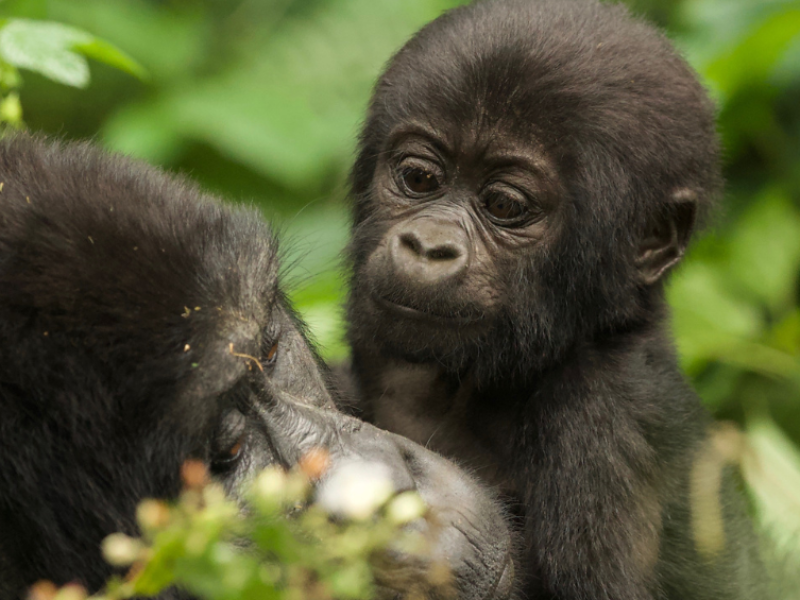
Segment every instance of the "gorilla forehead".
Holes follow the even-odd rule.
[[[276,244],[268,228],[251,211],[226,209],[191,183],[120,156],[109,156],[89,144],[64,144],[23,136],[0,141],[0,179],[4,184],[0,198],[0,328],[4,341],[0,355],[7,377],[29,387],[30,364],[42,365],[35,378],[59,389],[82,389],[90,375],[129,400],[132,407],[140,396],[158,399],[177,387],[185,389],[186,398],[201,390],[207,398],[227,388],[247,366],[232,353],[259,355],[259,345],[272,336],[273,312],[280,309]]]
[[[636,188],[635,192],[662,187],[666,179],[694,189],[702,200],[719,189],[713,107],[689,67],[665,39],[646,24],[630,18],[625,7],[570,0],[487,0],[454,10],[425,27],[396,55],[377,88],[364,138],[366,145],[384,140],[396,123],[411,119],[423,119],[433,128],[451,130],[474,137],[508,135],[523,143],[541,144],[557,159],[566,179],[570,165],[619,174],[616,184]]]
[[[87,143],[65,147],[42,140],[12,139],[0,143],[0,177],[6,182],[0,200],[4,227],[0,228],[0,250],[9,252],[2,271],[2,308],[21,311],[35,308],[36,316],[55,329],[91,331],[93,335],[148,337],[180,334],[192,329],[195,322],[235,314],[236,321],[264,322],[276,298],[277,275],[276,246],[268,228],[249,211],[228,211],[188,181],[165,174],[146,165],[119,157],[108,157]],[[198,313],[189,320],[187,312]]]

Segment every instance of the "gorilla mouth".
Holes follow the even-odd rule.
[[[426,310],[422,310],[408,305],[399,303],[384,297],[374,294],[372,297],[374,302],[380,307],[387,311],[406,318],[422,322],[442,324],[447,326],[460,325],[472,325],[479,324],[483,317],[482,315],[466,315],[454,313],[446,314]]]

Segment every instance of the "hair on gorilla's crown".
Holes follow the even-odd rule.
[[[694,72],[663,34],[650,24],[631,15],[625,5],[602,3],[592,0],[480,0],[470,5],[455,8],[424,27],[393,57],[375,89],[353,173],[353,188],[356,196],[366,193],[380,148],[376,145],[387,138],[385,126],[409,115],[427,114],[438,107],[455,121],[467,123],[486,118],[530,123],[537,137],[556,147],[564,170],[574,161],[577,175],[587,165],[595,165],[596,172],[582,172],[583,181],[573,181],[572,194],[578,197],[588,190],[632,199],[618,205],[643,205],[639,215],[626,215],[633,220],[669,198],[653,194],[670,184],[684,187],[696,196],[701,222],[707,215],[722,187],[714,106]],[[489,106],[492,114],[479,114]]]
[[[110,155],[92,144],[59,142],[40,136],[17,134],[0,139],[0,312],[0,327],[5,341],[0,350],[2,372],[26,374],[30,364],[38,364],[38,380],[59,379],[64,388],[77,350],[92,354],[95,367],[108,381],[122,384],[138,370],[148,375],[136,381],[145,395],[144,382],[161,385],[158,373],[165,373],[163,385],[179,385],[180,376],[194,372],[190,355],[182,350],[187,341],[223,327],[230,331],[247,318],[260,322],[276,301],[278,271],[277,246],[268,226],[252,211],[231,208],[187,180],[120,155]],[[217,307],[236,306],[241,315],[235,317]],[[32,331],[48,340],[47,344],[37,343]],[[203,376],[213,377],[212,369],[201,369]],[[211,366],[225,368],[221,359]],[[227,272],[246,275],[227,277]]]
[[[387,212],[377,197],[375,182],[391,170],[397,138],[416,128],[446,150],[447,160],[456,164],[465,149],[473,163],[458,164],[453,177],[480,179],[483,171],[469,172],[478,163],[476,143],[524,149],[556,183],[557,206],[543,242],[515,254],[508,295],[516,299],[495,322],[506,331],[491,349],[482,344],[480,353],[496,357],[489,372],[514,371],[531,348],[546,347],[537,359],[544,365],[579,340],[656,321],[666,312],[662,288],[668,272],[680,260],[694,231],[706,220],[723,186],[714,107],[696,74],[660,30],[630,14],[626,6],[589,0],[483,0],[451,10],[424,27],[394,56],[376,85],[360,140],[351,180],[355,222],[351,258],[357,270],[372,250],[369,241]],[[675,259],[645,275],[639,265],[649,237],[666,240],[664,224],[674,225],[676,245],[661,255]],[[453,196],[452,204],[464,203],[464,196]],[[462,364],[463,351],[453,365]]]

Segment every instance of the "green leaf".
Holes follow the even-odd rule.
[[[800,270],[800,214],[786,195],[779,190],[771,189],[754,198],[747,210],[740,218],[730,238],[730,271],[732,276],[749,296],[764,304],[777,313],[793,304],[798,274]]]
[[[668,297],[673,309],[673,325],[684,366],[690,372],[699,370],[707,361],[717,359],[720,350],[733,342],[754,339],[762,329],[762,321],[757,311],[731,294],[717,269],[706,261],[694,260],[684,265],[673,277],[668,290]]]
[[[155,81],[173,84],[177,81],[194,77],[194,71],[201,66],[211,48],[217,46],[212,42],[213,26],[220,27],[223,23],[207,18],[206,2],[154,2],[147,0],[48,0],[51,18],[100,35],[107,39],[114,40],[115,44],[137,58]],[[219,32],[226,41],[234,37]]]
[[[109,44],[83,31],[59,23],[21,19],[11,19],[0,31],[0,58],[17,67],[37,72],[52,80],[70,86],[82,88],[88,85],[90,78],[88,62],[84,56],[88,56],[140,77],[144,75],[144,69],[129,57]]]
[[[111,44],[95,37],[87,43],[82,43],[74,45],[74,50],[85,56],[106,64],[117,69],[132,75],[142,80],[147,80],[149,76],[146,70],[138,63],[129,56]]]
[[[76,87],[85,87],[89,81],[89,69],[86,59],[70,50],[75,44],[90,42],[91,36],[80,31],[58,23],[33,21],[22,19],[10,21],[0,32],[0,56],[9,63],[17,67],[35,71],[57,82]]]
[[[0,101],[0,122],[18,126],[22,124],[22,108],[20,102],[19,96],[16,92],[12,92]]]
[[[764,332],[765,325],[758,309],[733,295],[719,270],[704,261],[695,260],[682,268],[675,276],[668,291],[668,296],[673,309],[673,324],[684,369],[691,375],[697,374],[711,361],[716,361],[767,376],[793,378],[800,372],[800,361],[792,355],[762,343],[760,339]]]
[[[750,450],[745,456],[743,463],[743,473],[753,493],[760,520],[772,537],[783,544],[791,545],[795,551],[800,551],[798,540],[800,533],[800,455],[797,448],[781,430],[771,420],[760,418],[749,425],[747,434]]]
[[[206,144],[226,158],[243,165],[287,190],[308,194],[335,175],[344,174],[351,159],[356,134],[373,82],[388,57],[429,17],[434,17],[452,1],[408,0],[401,2],[375,2],[371,0],[343,0],[335,3],[310,3],[302,10],[288,11],[270,33],[249,42],[240,54],[244,60],[185,86],[177,86],[138,112],[125,111],[106,124],[105,138],[113,148],[129,151],[149,160],[146,149],[129,145],[139,138],[126,132],[140,127],[146,111],[170,115],[162,136]]]
[[[716,85],[717,89],[729,96],[746,85],[765,81],[770,77],[783,55],[800,33],[800,10],[795,7],[783,10],[772,15],[755,28],[734,48],[711,63],[705,71],[705,75]]]

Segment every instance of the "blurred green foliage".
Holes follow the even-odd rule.
[[[257,204],[283,233],[288,278],[296,302],[329,360],[344,357],[340,307],[345,292],[340,259],[347,238],[346,177],[359,125],[373,83],[382,65],[418,27],[459,2],[455,0],[55,0],[6,0],[0,3],[0,18],[48,19],[108,39],[143,66],[151,76],[146,83],[108,66],[98,65],[90,89],[65,88],[35,73],[27,74],[20,94],[29,127],[71,137],[97,137],[107,146],[183,172],[228,197]],[[749,452],[766,467],[751,479],[755,504],[765,520],[800,532],[800,276],[800,4],[795,0],[630,0],[633,9],[663,26],[703,77],[718,103],[728,185],[723,208],[711,229],[674,276],[669,292],[677,341],[685,369],[711,410],[719,417],[736,421],[748,432]]]
[[[83,88],[90,82],[89,66],[86,57],[90,57],[141,78],[147,76],[141,66],[114,46],[84,31],[59,23],[18,18],[0,19],[0,123],[12,127],[22,126],[22,110],[18,90],[23,82],[18,69],[34,71],[51,80],[66,85]]]
[[[205,600],[365,600],[376,597],[376,586],[389,589],[399,584],[409,599],[426,597],[425,590],[437,590],[444,598],[452,596],[452,578],[446,564],[435,557],[432,551],[436,528],[421,497],[413,490],[394,495],[389,470],[374,472],[376,464],[351,462],[333,472],[320,492],[312,483],[328,465],[328,457],[318,451],[315,456],[306,455],[305,463],[289,472],[280,467],[265,468],[244,491],[248,510],[230,498],[219,483],[210,482],[204,463],[187,460],[182,469],[185,487],[177,500],[171,503],[146,498],[138,505],[136,515],[141,535],[135,539],[122,533],[110,534],[101,544],[105,560],[125,575],[113,575],[102,590],[90,596],[79,584],[68,584],[60,589],[50,582],[43,580],[32,586],[28,600],[88,600],[124,600],[154,596],[175,585]],[[324,488],[338,477],[334,494],[326,496]],[[429,523],[423,530],[405,526],[412,522]]]

